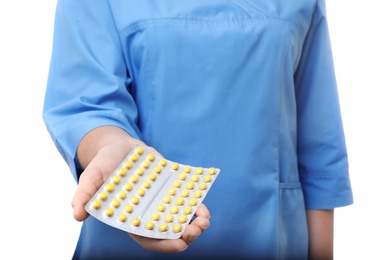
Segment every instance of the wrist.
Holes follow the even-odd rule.
[[[127,149],[130,149],[139,141],[131,137],[129,133],[118,127],[114,126],[102,126],[94,129],[87,133],[81,140],[77,149],[77,159],[81,167],[85,169],[86,167],[101,149],[107,146],[112,145],[117,145],[121,147],[130,147]]]

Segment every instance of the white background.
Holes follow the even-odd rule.
[[[41,118],[41,114],[50,56],[55,4],[54,0],[13,0],[0,2],[0,117],[2,124],[0,138],[0,156],[1,176],[0,195],[1,202],[0,221],[1,255],[11,259],[21,259],[24,255],[31,259],[70,259],[77,241],[80,224],[73,219],[70,204],[76,185],[64,162],[55,148],[48,134]],[[390,247],[389,180],[390,142],[389,133],[390,103],[389,99],[390,75],[389,29],[390,20],[384,0],[328,0],[328,15],[337,77],[350,161],[350,172],[354,193],[355,205],[336,210],[335,227],[335,259],[390,259]]]

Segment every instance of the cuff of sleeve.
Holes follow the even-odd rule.
[[[124,122],[115,118],[107,118],[100,116],[84,118],[82,122],[78,122],[71,126],[73,130],[69,131],[64,131],[55,137],[55,144],[58,150],[66,162],[74,178],[77,183],[82,170],[79,163],[76,157],[77,148],[82,138],[90,131],[97,127],[110,125],[111,126],[115,126],[123,129],[136,139],[140,139],[140,134],[136,126],[132,126],[128,122]]]
[[[331,209],[345,206],[349,205],[353,203],[353,197],[352,192],[351,185],[347,169],[341,172],[321,174],[305,173],[301,174],[301,182],[304,194],[305,200],[306,209],[318,210],[323,209]]]

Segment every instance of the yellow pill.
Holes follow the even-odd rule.
[[[155,173],[159,174],[161,171],[162,170],[160,166],[155,166],[153,170]]]
[[[113,176],[111,180],[112,180],[112,183],[117,184],[119,184],[121,179],[120,178],[119,176]]]
[[[131,199],[131,203],[137,205],[139,202],[139,198],[137,196],[133,196]]]
[[[174,233],[178,233],[181,232],[182,228],[183,227],[179,224],[177,224],[173,226],[173,231]]]
[[[118,175],[122,176],[121,177],[125,176],[127,172],[125,168],[120,168],[118,171]]]
[[[138,181],[138,176],[134,175],[133,174],[130,178],[130,181],[133,183],[137,183]]]
[[[105,201],[108,197],[108,194],[105,192],[100,192],[98,196],[98,199],[103,200],[101,201]]]
[[[211,168],[208,170],[208,174],[211,175],[217,174],[216,173],[216,169],[215,168]]]
[[[144,173],[144,169],[142,168],[138,168],[136,169],[136,173],[138,176],[142,176]]]
[[[92,208],[96,210],[100,208],[101,206],[101,202],[98,200],[94,200],[92,203]]]
[[[134,162],[138,161],[139,156],[137,155],[139,154],[132,154],[130,158],[132,162]]]
[[[194,187],[194,183],[190,182],[189,181],[186,185],[186,187],[188,190],[192,190]]]
[[[181,180],[185,180],[186,178],[186,174],[182,173],[178,175],[178,178]]]
[[[176,163],[172,163],[171,168],[173,170],[177,170],[179,167],[180,166]]]
[[[160,214],[158,213],[154,213],[151,215],[151,219],[154,221],[158,221],[160,218]]]
[[[164,223],[162,223],[161,225],[160,223],[159,230],[162,232],[166,232],[168,229],[168,225]]]
[[[167,161],[163,159],[162,158],[159,162],[159,165],[163,167],[165,167],[167,163]]]
[[[153,160],[154,162],[155,158],[154,154],[148,154],[147,159],[152,162]]]
[[[200,175],[203,174],[203,168],[197,168],[196,170],[196,174]]]
[[[190,173],[191,169],[191,167],[189,166],[185,166],[183,170],[185,173]]]
[[[127,191],[131,191],[132,189],[132,184],[131,183],[127,183],[124,185],[124,189]]]
[[[147,168],[150,166],[150,162],[145,160],[144,162],[143,160],[142,167]]]
[[[199,176],[197,175],[192,175],[191,177],[191,181],[194,182],[198,182],[199,178]]]
[[[189,193],[189,191],[184,189],[185,190],[182,190],[180,194],[181,194],[181,196],[185,198],[188,197]]]
[[[141,155],[145,152],[144,151],[142,147],[137,147],[136,149],[136,153],[140,155]]]
[[[170,209],[170,212],[173,214],[177,214],[179,210],[180,209],[176,206],[172,206]]]
[[[137,226],[139,226],[141,222],[139,218],[133,218],[132,221],[132,225]]]
[[[126,206],[125,204],[124,211],[127,213],[131,213],[133,211],[133,207],[131,205],[127,204]]]
[[[106,216],[111,217],[113,215],[114,211],[114,210],[110,208],[106,208],[105,213]]]
[[[118,199],[114,199],[111,201],[111,205],[115,208],[118,208],[120,205],[120,201]]]
[[[192,213],[192,207],[188,207],[184,208],[183,213],[184,211],[184,214],[188,215]]]
[[[203,181],[207,183],[211,182],[211,176],[207,175],[205,176],[204,176],[203,180],[205,180]]]
[[[162,212],[166,211],[165,210],[165,205],[163,204],[159,204],[157,207],[157,211]]]
[[[178,180],[177,180],[173,182],[173,186],[177,188],[180,188],[181,184],[182,183]]]
[[[146,191],[142,188],[138,188],[140,189],[137,189],[137,194],[140,196],[144,196],[145,192]]]
[[[173,216],[169,214],[167,214],[164,218],[165,222],[167,223],[171,223],[173,220]]]
[[[192,206],[196,206],[197,204],[197,200],[194,198],[193,198],[189,200],[189,205]]]
[[[148,222],[146,222],[145,227],[147,230],[153,230],[154,228],[154,223],[150,221]]]
[[[130,169],[131,169],[133,164],[132,163],[131,161],[126,161],[124,164],[125,168]]]
[[[118,198],[122,200],[126,198],[126,192],[122,190],[120,190],[117,195]]]
[[[187,219],[188,218],[184,215],[183,215],[178,218],[178,222],[182,224],[186,223]]]
[[[150,184],[151,186],[150,181],[146,180],[145,180],[142,185],[143,187],[148,189],[149,187],[150,189]]]
[[[152,173],[148,175],[148,179],[152,181],[154,181],[156,178],[156,174]]]
[[[176,189],[174,188],[169,188],[168,190],[168,194],[172,196],[174,196],[176,193]]]
[[[105,191],[110,192],[112,192],[114,189],[115,188],[113,184],[109,183],[105,186]]]
[[[194,197],[197,198],[201,198],[202,196],[202,191],[199,190],[194,192]]]
[[[127,218],[126,214],[122,213],[121,212],[118,216],[118,221],[123,222],[125,222]]]
[[[163,198],[162,199],[165,204],[169,204],[171,200],[171,197],[169,196],[163,196]]]
[[[207,184],[205,183],[200,183],[198,187],[199,187],[200,190],[203,190],[207,189]]]
[[[182,206],[184,203],[184,199],[182,198],[177,198],[175,202],[177,206]]]

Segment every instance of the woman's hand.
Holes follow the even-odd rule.
[[[154,153],[159,154],[156,150],[139,140],[133,138],[126,132],[119,128],[111,126],[104,126],[95,129],[88,133],[81,141],[77,151],[78,159],[84,170],[79,179],[78,185],[72,201],[73,212],[74,218],[78,221],[84,221],[89,215],[84,208],[87,203],[124,158],[136,145],[140,145]],[[148,238],[131,234],[129,235],[144,248],[153,251],[165,252],[166,253],[184,251],[210,224],[210,214],[205,205],[201,204],[195,214],[196,218],[187,226],[181,238],[173,240],[165,240]]]
[[[103,126],[90,131],[80,142],[77,152],[78,159],[81,166],[85,169],[79,179],[78,185],[72,201],[73,212],[74,218],[78,221],[83,221],[90,215],[85,211],[84,207],[105,181],[112,173],[118,165],[133,148],[137,145],[141,145],[151,151],[157,153],[153,148],[146,146],[143,142],[133,138],[126,132],[119,128],[111,126]]]

